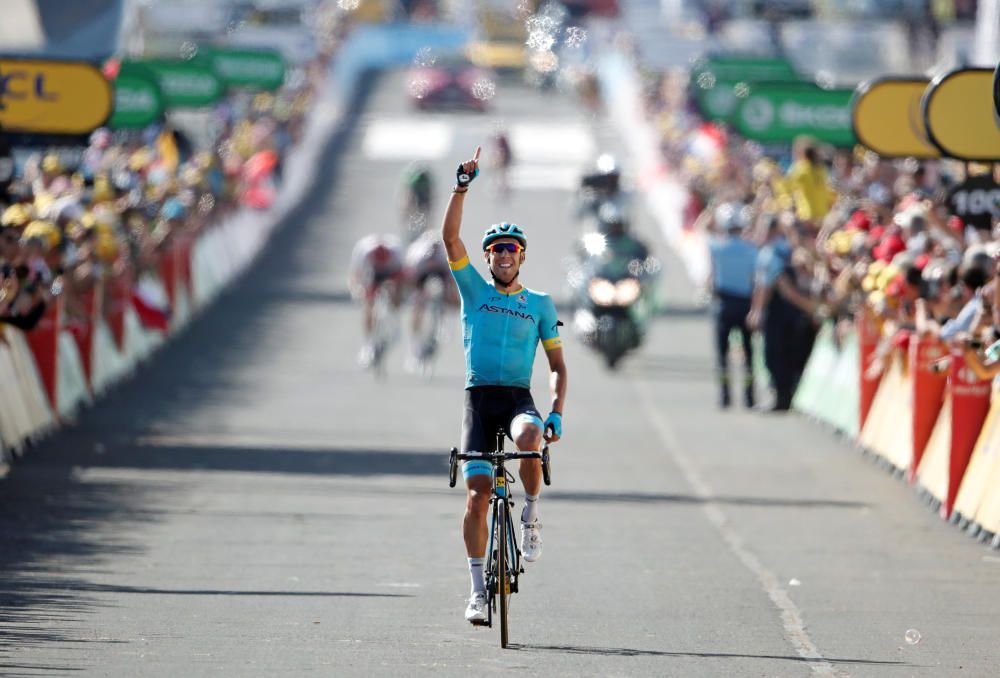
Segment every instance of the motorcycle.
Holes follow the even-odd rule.
[[[574,306],[572,326],[575,334],[583,343],[602,355],[608,368],[615,369],[624,355],[642,345],[648,321],[655,309],[655,296],[652,283],[659,269],[659,262],[653,257],[627,259],[619,256],[607,246],[603,236],[597,233],[589,233],[582,238],[585,256],[575,260],[568,275]]]

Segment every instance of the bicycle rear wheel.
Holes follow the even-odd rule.
[[[511,555],[508,551],[508,526],[506,501],[501,501],[498,505],[497,523],[498,527],[497,543],[498,587],[500,626],[500,648],[507,648],[508,642],[508,607],[510,591],[509,562]]]

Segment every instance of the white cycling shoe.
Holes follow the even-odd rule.
[[[486,596],[484,592],[474,592],[470,598],[465,613],[465,619],[471,623],[487,621],[487,607]]]
[[[530,562],[536,561],[540,556],[542,551],[541,524],[537,520],[531,523],[521,522],[521,537],[522,555],[525,561]]]

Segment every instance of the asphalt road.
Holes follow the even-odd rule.
[[[363,109],[330,152],[307,203],[291,217],[258,267],[129,383],[35,450],[0,485],[0,674],[24,676],[467,675],[515,670],[538,676],[995,676],[999,627],[1000,558],[946,524],[844,442],[800,417],[715,411],[708,318],[689,312],[691,290],[641,210],[637,224],[666,259],[665,292],[672,311],[658,320],[644,349],[612,374],[570,336],[565,348],[570,376],[564,441],[553,447],[554,485],[542,494],[545,554],[527,570],[512,606],[511,651],[500,651],[497,631],[472,628],[462,620],[468,581],[459,525],[465,497],[446,486],[445,450],[457,442],[461,417],[463,365],[458,337],[448,342],[432,380],[405,373],[398,348],[382,381],[356,367],[360,315],[346,293],[350,247],[365,232],[398,230],[396,184],[407,159],[424,156],[441,178],[441,214],[449,174],[500,121],[511,131],[522,166],[512,200],[497,199],[485,172],[468,199],[464,233],[473,244],[487,224],[503,219],[522,223],[531,240],[523,282],[564,299],[562,263],[572,232],[566,178],[585,155],[615,146],[600,116],[587,115],[561,98],[501,84],[491,114],[412,114],[399,73],[378,80]],[[535,400],[546,403],[544,375],[536,369]],[[917,645],[903,640],[908,628],[922,634]]]

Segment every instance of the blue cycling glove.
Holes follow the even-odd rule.
[[[542,430],[547,431],[551,428],[556,437],[562,437],[562,415],[557,412],[551,412],[545,421]]]

